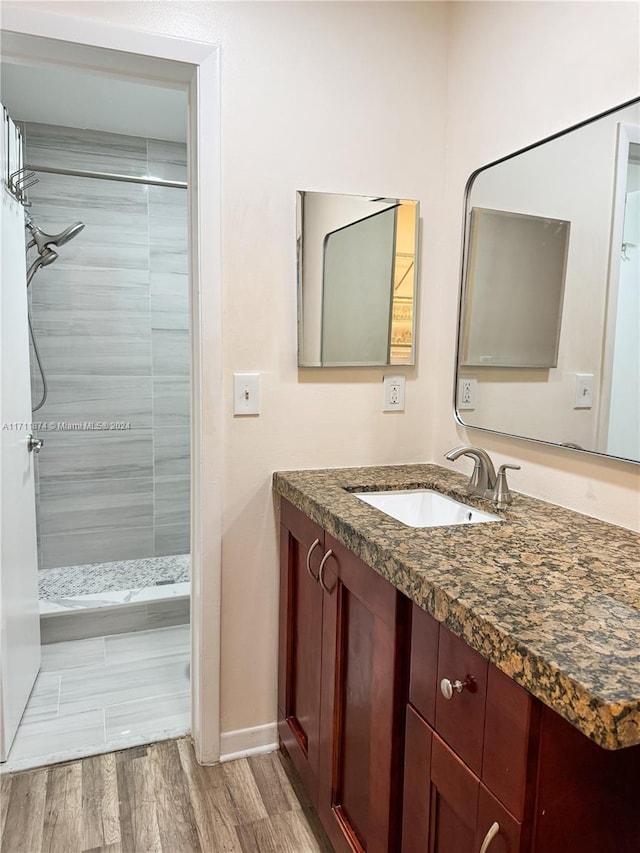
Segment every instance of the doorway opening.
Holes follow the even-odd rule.
[[[200,388],[202,383],[199,280],[205,266],[217,281],[217,258],[202,250],[201,229],[216,224],[200,210],[198,191],[204,174],[215,175],[216,165],[204,155],[199,136],[212,116],[196,111],[200,87],[217,83],[216,48],[139,34],[139,53],[118,52],[119,39],[131,50],[131,34],[88,23],[85,44],[60,44],[52,20],[43,23],[54,38],[42,38],[27,25],[3,33],[2,55],[11,77],[24,81],[65,76],[68,85],[58,87],[76,112],[82,112],[82,96],[69,90],[74,74],[80,87],[99,87],[96,121],[68,115],[10,110],[23,128],[25,161],[39,179],[29,190],[31,228],[50,236],[63,234],[71,220],[84,226],[55,248],[57,264],[38,271],[29,293],[33,328],[42,358],[32,358],[33,405],[46,398],[32,420],[42,425],[36,494],[43,666],[22,725],[32,730],[15,741],[17,767],[35,758],[57,760],[193,730],[197,756],[206,764],[218,758],[217,683],[201,689],[201,633],[217,633],[219,525],[215,522],[204,532],[200,520],[206,489],[202,481]],[[103,689],[103,745],[68,741],[69,755],[60,749],[65,715],[80,715],[69,728],[97,731],[99,721],[87,698]],[[182,128],[175,132],[139,127],[146,111],[167,119],[167,104],[181,102]],[[35,722],[46,718],[57,741],[56,754],[40,755]],[[204,582],[200,570],[203,550],[213,557],[213,571]],[[153,105],[150,111],[135,104],[134,89]],[[217,286],[208,296],[215,329]],[[206,627],[200,617],[203,598],[210,603]],[[110,694],[110,676],[119,681],[124,692]],[[143,709],[156,706],[155,720],[144,720]],[[219,370],[219,354],[214,351],[209,370]],[[203,709],[212,724],[202,731]],[[112,113],[117,126],[104,127]],[[155,103],[166,93],[163,110]],[[217,653],[209,670],[217,672]],[[195,594],[190,602],[190,574]]]

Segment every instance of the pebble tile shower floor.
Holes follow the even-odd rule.
[[[164,584],[185,582],[189,580],[190,568],[190,554],[156,557],[44,569],[39,572],[40,598],[46,600],[66,599],[78,595],[84,595],[112,591],[146,588]]]

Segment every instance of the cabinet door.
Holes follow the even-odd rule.
[[[430,817],[427,853],[460,853],[477,850],[474,846],[478,810],[479,780],[453,752],[434,733],[432,749],[430,788]]]
[[[324,547],[334,555],[327,561],[322,577],[327,589],[324,596],[321,738],[321,760],[319,798],[320,817],[336,852],[392,853],[399,849],[402,742],[403,717],[406,697],[406,601],[389,583],[327,534]]]
[[[429,837],[431,756],[432,746],[432,730],[417,713],[412,706],[408,704],[406,718],[403,812],[402,853],[426,853]]]
[[[323,600],[322,589],[316,580],[320,558],[324,552],[324,531],[283,499],[281,512],[280,565],[280,634],[278,698],[280,739],[290,756],[314,805],[317,805],[319,750],[319,732],[321,675],[322,612]],[[309,551],[317,540],[317,544],[309,555]],[[310,571],[307,566],[308,555]]]

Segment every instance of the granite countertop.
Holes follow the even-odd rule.
[[[463,489],[469,478],[433,464],[280,472],[274,474],[274,490],[296,506],[390,582],[514,680],[604,748],[617,749],[640,743],[640,536],[633,532],[515,492],[513,505],[499,513],[505,520],[499,523],[412,529],[357,499],[349,491],[376,491],[388,489],[431,488],[480,508],[493,510],[489,501],[468,496]]]

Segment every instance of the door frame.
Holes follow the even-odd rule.
[[[220,233],[221,229],[220,170],[220,46],[182,39],[29,9],[25,6],[6,4],[2,8],[3,54],[6,59],[32,64],[60,64],[183,88],[188,92],[189,127],[188,132],[190,246],[191,454],[191,723],[196,756],[201,764],[214,764],[220,757],[220,645],[222,413],[208,390],[222,386]]]

